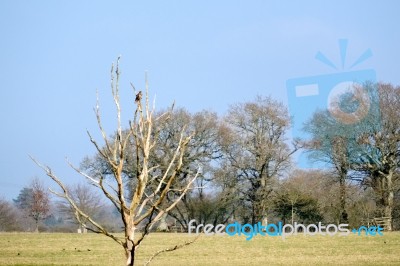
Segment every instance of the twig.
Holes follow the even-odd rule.
[[[170,248],[165,248],[167,249],[160,250],[153,254],[145,264],[144,264],[145,266],[150,264],[150,263],[154,258],[162,253],[167,252],[173,251],[181,248],[185,246],[187,246],[195,242],[201,236],[199,233],[193,240],[183,243],[179,245],[176,245]]]

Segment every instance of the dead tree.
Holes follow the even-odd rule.
[[[188,179],[179,191],[180,195],[173,201],[166,204],[167,195],[173,188],[175,195],[177,191],[172,186],[180,172],[183,164],[184,153],[191,138],[183,129],[176,144],[167,168],[161,168],[150,163],[150,155],[155,151],[157,132],[153,125],[158,120],[169,116],[170,111],[154,117],[154,104],[150,108],[147,77],[144,99],[136,96],[135,102],[136,108],[127,130],[122,128],[121,119],[121,111],[119,91],[119,80],[120,74],[118,66],[119,58],[115,70],[113,65],[111,72],[111,87],[117,115],[117,127],[115,138],[109,139],[102,125],[98,99],[96,105],[95,112],[99,128],[104,142],[104,146],[100,145],[88,131],[89,138],[99,153],[112,168],[112,178],[104,176],[100,171],[95,176],[85,173],[70,163],[69,165],[96,187],[107,197],[118,210],[124,227],[124,237],[119,237],[110,232],[81,209],[76,203],[67,188],[51,169],[32,158],[61,189],[61,192],[51,191],[67,201],[75,211],[76,217],[80,223],[92,231],[110,237],[124,248],[126,259],[126,265],[134,265],[136,252],[144,239],[149,233],[153,225],[165,214],[175,207],[192,185],[199,173],[192,173],[192,177]],[[133,169],[135,178],[134,186],[130,186],[131,192],[126,187],[122,171],[126,162],[126,155],[135,156],[137,163],[137,168]],[[177,248],[173,247],[160,252],[169,251]],[[135,145],[128,145],[129,141]],[[134,93],[136,89],[132,86]],[[144,108],[141,106],[144,101]]]

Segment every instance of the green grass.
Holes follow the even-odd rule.
[[[313,236],[291,236],[284,240],[280,237],[256,236],[250,241],[246,241],[244,237],[216,236],[202,236],[194,243],[176,251],[164,253],[155,258],[151,265],[291,265],[400,265],[400,232],[389,233],[385,231],[384,236],[358,236],[352,235],[343,237]],[[92,234],[30,233],[0,233],[0,265],[124,265],[124,256],[122,248],[110,239],[104,236]],[[152,233],[143,243],[138,252],[137,265],[141,265],[156,251],[189,240],[194,237],[187,234],[165,233]]]

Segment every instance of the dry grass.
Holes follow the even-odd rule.
[[[244,237],[216,236],[203,236],[193,244],[173,252],[164,253],[157,257],[151,265],[262,265],[266,264],[271,265],[400,265],[400,232],[386,233],[382,236],[371,237],[350,235],[345,237],[299,236],[292,236],[283,241],[280,237],[266,237],[256,236],[250,241],[246,241]],[[0,237],[0,265],[124,265],[123,249],[111,240],[103,236],[91,234],[82,235],[74,234],[60,234],[2,233]],[[181,243],[194,237],[187,234],[170,234],[154,233],[147,238],[139,251],[137,259],[137,265],[142,265],[154,252],[166,247]]]

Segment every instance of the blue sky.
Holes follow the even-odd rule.
[[[2,150],[0,164],[0,197],[15,198],[21,188],[29,183],[32,177],[38,176],[46,180],[41,170],[29,159],[28,154],[49,165],[66,183],[74,183],[81,179],[65,164],[65,155],[77,165],[85,155],[94,154],[94,149],[86,136],[86,128],[98,137],[93,109],[98,89],[106,128],[110,134],[116,124],[109,86],[111,64],[121,54],[123,110],[128,111],[133,107],[129,82],[133,82],[137,88],[143,88],[145,71],[149,72],[150,94],[156,94],[157,108],[166,107],[174,100],[191,111],[211,109],[223,115],[231,103],[252,100],[257,94],[268,95],[287,103],[286,80],[297,77],[332,73],[336,71],[314,59],[319,50],[336,63],[341,64],[337,40],[345,37],[349,40],[346,62],[352,62],[369,47],[374,55],[355,69],[374,68],[378,80],[399,85],[400,37],[398,12],[400,5],[398,1],[190,1],[100,1],[0,1],[0,84],[1,88],[0,107],[1,134],[0,143]],[[130,117],[127,112],[124,117],[126,122]]]

